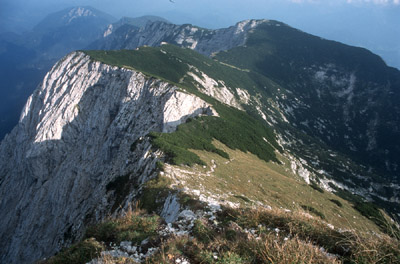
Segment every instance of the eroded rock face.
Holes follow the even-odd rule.
[[[144,28],[138,28],[133,26],[125,25],[118,28],[113,31],[110,29],[104,34],[104,38],[97,41],[88,48],[93,49],[134,49],[141,46],[158,46],[165,42],[192,49],[202,54],[209,56],[216,52],[230,49],[235,47],[244,45],[250,31],[258,25],[267,20],[246,20],[238,23],[234,26],[227,28],[212,30],[197,27],[190,25],[177,25],[159,21],[147,24]]]
[[[142,140],[131,149],[133,143],[151,131],[172,131],[187,118],[202,114],[216,115],[215,110],[204,101],[192,95],[179,91],[177,87],[153,78],[145,77],[142,73],[110,66],[94,61],[82,52],[75,52],[61,59],[46,76],[42,84],[29,99],[21,115],[19,125],[2,141],[0,148],[0,192],[0,249],[1,263],[30,263],[40,258],[48,256],[70,243],[82,234],[85,224],[101,219],[110,213],[115,201],[114,191],[107,188],[107,184],[119,177],[129,175],[128,179],[138,186],[153,176],[157,156],[150,151],[151,145],[147,140]]]

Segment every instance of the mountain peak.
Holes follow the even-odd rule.
[[[94,21],[98,21],[106,25],[111,23],[117,19],[108,14],[98,10],[90,6],[78,6],[76,7],[72,7],[50,14],[37,25],[34,27],[33,31],[41,31],[45,32],[50,29],[58,28],[60,27],[73,25],[82,19],[90,19]]]
[[[237,23],[236,22],[235,28],[236,26],[236,34],[244,33],[256,27],[260,24],[267,22],[269,22],[269,20],[263,19],[249,19],[241,21]]]
[[[71,9],[70,10],[67,14],[66,13],[63,17],[63,19],[68,21],[67,24],[71,23],[73,20],[82,17],[95,17],[98,15],[94,12],[93,12],[92,8],[84,7],[75,7]]]

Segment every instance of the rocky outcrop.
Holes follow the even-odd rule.
[[[152,78],[145,77],[142,73],[103,64],[80,52],[74,52],[62,59],[46,76],[41,85],[29,99],[21,115],[19,124],[0,144],[0,154],[3,158],[0,162],[0,263],[29,263],[52,254],[73,241],[82,234],[85,224],[99,220],[110,213],[116,202],[114,190],[110,189],[109,183],[122,176],[137,186],[154,176],[157,157],[151,150],[151,146],[148,140],[137,140],[151,131],[172,131],[189,117],[202,114],[217,115],[209,104],[194,96],[183,92],[171,84]],[[132,198],[136,190],[130,190]]]
[[[125,25],[118,28],[114,31],[109,28],[103,38],[89,46],[90,49],[108,49],[112,50],[123,49],[135,49],[141,46],[158,46],[165,42],[183,47],[192,49],[202,54],[209,56],[216,52],[227,50],[235,47],[244,45],[250,31],[261,23],[266,22],[266,20],[245,20],[232,27],[214,30],[205,29],[190,25],[177,25],[159,21],[147,24],[145,27],[140,28],[130,25]]]

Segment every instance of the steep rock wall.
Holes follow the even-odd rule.
[[[52,254],[70,243],[82,234],[85,224],[102,218],[110,213],[115,201],[113,191],[107,190],[107,185],[119,176],[127,176],[139,186],[154,175],[156,155],[150,151],[151,145],[147,140],[141,141],[131,151],[131,144],[151,131],[173,131],[175,127],[190,117],[201,114],[216,115],[212,107],[202,100],[192,95],[178,91],[177,87],[153,78],[145,77],[142,73],[110,66],[94,61],[82,52],[76,52],[67,56],[57,63],[44,79],[41,85],[29,99],[22,113],[19,124],[2,142],[0,146],[0,174],[0,263],[29,263]]]

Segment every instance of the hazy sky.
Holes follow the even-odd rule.
[[[0,0],[0,28],[0,32],[4,31],[4,27],[13,27],[18,30],[28,29],[49,13],[68,7],[80,5],[89,5],[108,13],[117,18],[128,16],[132,17],[150,14],[162,16],[175,23],[190,23],[200,26],[211,28],[226,27],[244,19],[253,18],[263,18],[279,20],[302,30],[322,37],[339,41],[354,45],[366,47],[381,54],[387,54],[385,60],[392,65],[396,64],[400,68],[400,0],[174,0],[174,3],[168,0],[21,0]]]
[[[89,5],[95,7],[113,15],[117,18],[123,16],[138,16],[148,14],[161,14],[175,20],[189,22],[196,21],[205,25],[214,27],[227,26],[235,22],[248,18],[272,18],[282,20],[299,21],[299,22],[312,19],[317,19],[316,23],[325,16],[337,15],[338,22],[343,19],[347,19],[354,14],[356,17],[358,12],[365,13],[375,13],[380,12],[382,17],[386,15],[388,19],[397,13],[397,21],[400,22],[400,0],[173,0],[174,3],[169,0],[0,0],[0,13],[1,17],[13,16],[13,14],[22,15],[30,19],[34,17],[39,19],[47,14],[67,7],[81,5]],[[371,20],[375,17],[369,17]]]

